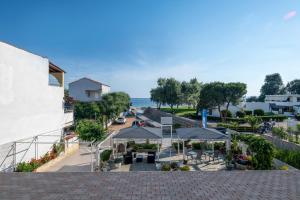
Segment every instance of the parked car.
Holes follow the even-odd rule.
[[[144,127],[145,126],[145,122],[142,120],[136,120],[132,122],[132,127],[136,126],[137,127]]]
[[[115,123],[120,124],[125,124],[126,122],[126,118],[124,117],[118,117],[115,121]]]

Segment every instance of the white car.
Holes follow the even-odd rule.
[[[126,122],[126,118],[124,117],[119,117],[114,121],[118,124],[125,124]]]

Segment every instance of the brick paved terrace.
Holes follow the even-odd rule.
[[[277,200],[275,199],[295,200],[300,199],[300,173],[296,171],[219,171],[217,172],[132,172],[124,173],[120,172],[112,173],[42,173],[4,173],[0,174],[0,199],[5,200],[14,199],[43,200],[58,199],[56,200],[69,199],[98,199],[117,200],[121,199],[130,200],[137,200],[141,199],[146,200],[150,199],[155,200],[195,200],[232,199],[237,200],[256,199],[260,199],[264,200],[268,199]]]

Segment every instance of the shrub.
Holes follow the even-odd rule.
[[[176,142],[175,141],[172,145],[174,149],[175,148],[177,151],[178,149],[178,143]],[[191,146],[189,144],[190,140],[188,140],[184,141],[185,148],[186,147]],[[179,143],[179,148],[181,151],[183,148],[183,144],[181,140]]]
[[[214,149],[224,153],[226,150],[226,144],[223,142],[215,142],[214,145]]]
[[[192,148],[196,150],[200,150],[207,149],[208,145],[207,147],[207,144],[202,142],[203,143],[199,142],[194,142],[196,143],[192,143]]]
[[[278,127],[280,128],[276,127],[273,127],[272,130],[272,135],[275,136],[276,136],[282,139],[288,139],[288,134],[284,129],[283,127]]]
[[[225,114],[227,118],[231,118],[232,117],[232,113],[228,110],[222,110],[221,113],[222,117],[225,117]],[[227,112],[227,116],[226,114]]]
[[[281,166],[279,169],[282,170],[288,170],[288,166],[286,165]]]
[[[247,134],[248,135],[236,135],[236,138],[244,142],[248,145],[250,150],[252,153],[252,164],[255,170],[269,170],[272,168],[272,164],[275,153],[275,149],[272,143],[259,136]]]
[[[265,114],[263,115],[267,116],[271,116],[276,115],[272,112],[265,112]]]
[[[252,111],[250,110],[244,110],[245,114],[248,115],[252,115]]]
[[[179,170],[184,171],[190,171],[190,167],[186,165],[179,168],[181,169]]]
[[[246,113],[243,111],[237,111],[236,113],[236,117],[243,118],[245,117]]]
[[[176,129],[181,128],[181,124],[177,123],[176,123],[173,125],[173,129]]]
[[[277,149],[275,154],[275,158],[276,158],[294,167],[298,169],[300,169],[300,151],[296,151],[288,150]]]
[[[161,170],[164,171],[170,171],[171,169],[170,164],[166,163],[165,162],[162,166]]]
[[[261,109],[255,109],[253,112],[255,116],[264,116],[264,111]]]
[[[76,126],[76,131],[79,135],[79,138],[85,141],[91,141],[96,140],[98,141],[104,138],[105,134],[105,132],[103,126],[98,123],[94,122],[96,121],[84,119],[79,121]]]
[[[112,150],[105,150],[101,153],[100,158],[101,156],[101,161],[105,162],[108,161],[112,152]]]
[[[300,114],[299,114],[294,117],[299,121],[300,121]]]
[[[29,162],[22,162],[18,164],[16,168],[16,172],[30,172],[35,171],[33,170],[37,168],[38,167],[33,164]]]
[[[176,170],[178,169],[178,164],[176,162],[172,162],[170,165],[171,169]]]
[[[134,150],[145,149],[156,150],[157,148],[157,144],[144,143],[142,144],[135,144],[132,146]]]

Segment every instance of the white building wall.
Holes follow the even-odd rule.
[[[49,75],[49,63],[48,59],[38,56],[4,43],[0,42],[0,145],[25,138],[44,133],[56,131],[61,134],[61,130],[64,125],[64,113],[63,104],[64,88],[62,87],[48,85]],[[49,149],[51,145],[44,145],[39,147],[40,155],[44,153]],[[48,141],[55,140],[58,138],[52,139],[48,137]],[[0,155],[1,153],[1,145],[0,147]],[[30,155],[26,157],[34,157]]]
[[[110,92],[110,87],[105,85],[102,85],[102,95],[106,94]]]
[[[88,102],[97,101],[101,100],[103,94],[110,92],[110,87],[97,83],[86,78],[83,78],[79,80],[71,83],[69,85],[69,95],[75,100],[84,102]],[[88,97],[87,93],[85,92],[88,90],[99,90],[100,94],[98,97]]]
[[[260,102],[246,102],[244,109],[245,110],[249,110],[253,111],[257,109],[261,109],[265,112],[271,112],[270,105],[270,103]]]

